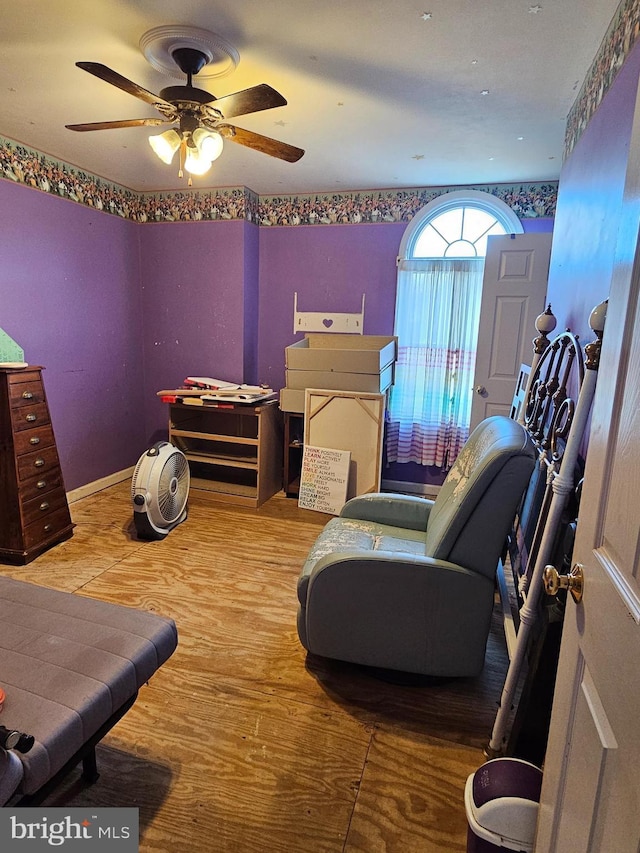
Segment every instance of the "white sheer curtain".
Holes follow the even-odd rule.
[[[468,436],[484,262],[484,257],[454,260],[440,259],[402,260],[399,267],[396,300],[395,333],[400,340],[394,387],[391,392],[387,441],[388,462],[412,462],[447,469],[452,465]]]

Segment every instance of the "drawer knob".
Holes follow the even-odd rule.
[[[45,465],[45,461],[43,458],[39,457],[34,461],[34,466],[39,468],[44,466]]]
[[[37,420],[37,416],[35,414],[31,413],[26,416],[26,421],[31,423],[36,421]]]
[[[49,532],[53,529],[53,525],[49,523],[44,526],[44,532]]]
[[[33,398],[33,393],[29,391],[24,391],[22,395],[23,400],[24,399],[29,400]]]
[[[46,488],[47,484],[48,483],[44,480],[39,480],[36,485],[39,490]]]
[[[38,445],[40,442],[40,438],[36,436],[30,438],[30,444],[33,445]]]
[[[42,511],[46,511],[49,507],[49,503],[47,501],[43,501],[40,505],[39,509]]]

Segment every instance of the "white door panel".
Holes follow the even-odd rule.
[[[541,806],[535,850],[539,853],[635,853],[640,849],[640,506],[637,489],[640,482],[640,393],[637,386],[640,373],[640,253],[636,244],[636,260],[632,271],[627,259],[634,249],[620,245],[614,271],[592,418],[589,447],[573,560],[584,565],[584,597],[578,605],[568,597],[543,781]],[[638,198],[638,178],[631,173],[632,198]],[[637,240],[637,208],[633,241]],[[640,122],[636,146],[640,152]]]
[[[618,745],[607,716],[588,668],[584,664],[584,660],[581,656],[578,663],[579,680],[575,704],[573,726],[569,740],[567,771],[561,806],[562,820],[559,827],[556,845],[558,850],[588,850],[600,819],[599,808],[602,801],[603,788],[607,781],[607,772],[615,758]]]
[[[535,318],[544,310],[552,235],[548,233],[489,236],[484,273],[471,419],[471,430],[485,418],[494,414],[509,414],[522,363],[530,364],[532,357],[532,341],[535,336]]]

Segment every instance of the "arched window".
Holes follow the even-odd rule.
[[[390,400],[390,418],[387,441],[387,461],[411,462],[448,469],[468,437],[471,409],[473,379],[485,256],[490,235],[524,232],[520,221],[506,204],[486,192],[463,191],[444,194],[424,207],[414,218],[405,231],[400,245],[396,298],[395,333],[400,341],[395,381]]]

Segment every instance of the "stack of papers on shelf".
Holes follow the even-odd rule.
[[[208,394],[203,394],[200,398],[204,403],[217,402],[232,404],[237,403],[245,404],[261,402],[276,397],[275,392],[271,389],[263,389],[259,392],[247,392],[242,385],[235,392],[221,391]]]
[[[273,389],[260,385],[237,384],[210,377],[198,377],[190,376],[185,379],[183,388],[163,390],[156,393],[165,402],[174,402],[179,401],[192,405],[225,405],[229,407],[238,404],[256,404],[274,398],[276,394]]]
[[[191,376],[186,378],[184,382],[185,386],[190,387],[215,390],[227,388],[238,388],[239,386],[235,383],[209,377],[195,377]]]

